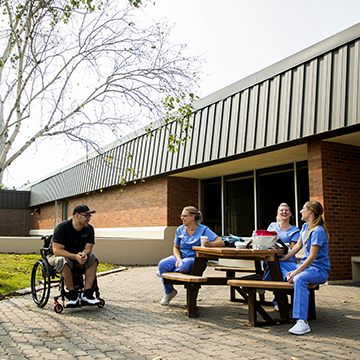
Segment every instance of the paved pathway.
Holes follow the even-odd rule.
[[[185,301],[185,291],[182,285],[177,287],[179,293],[167,307],[160,306],[159,302],[163,294],[160,279],[156,277],[156,267],[138,267],[98,278],[101,295],[107,302],[103,309],[89,307],[67,310],[60,314],[54,313],[51,299],[44,309],[37,308],[29,295],[20,296],[0,301],[0,359],[76,359],[80,360],[91,359],[165,359],[169,360],[184,359],[289,359],[360,359],[360,284],[343,286],[337,285],[323,286],[316,292],[317,312],[317,319],[310,323],[313,332],[302,336],[295,336],[288,333],[290,324],[279,325],[256,328],[248,326],[247,304],[228,302],[229,290],[226,286],[203,286],[199,292],[200,317],[191,320],[186,316]],[[266,292],[267,299],[271,300],[272,294]],[[212,272],[214,268],[208,268],[206,272]],[[51,292],[57,294],[57,288]]]

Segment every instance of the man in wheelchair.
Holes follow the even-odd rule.
[[[72,219],[61,222],[56,227],[53,234],[49,248],[50,253],[47,257],[49,264],[55,267],[58,272],[61,273],[64,279],[65,285],[69,292],[68,299],[66,307],[78,307],[81,299],[81,305],[97,305],[101,302],[93,296],[93,285],[96,275],[98,263],[98,258],[92,251],[95,242],[94,229],[89,223],[92,215],[96,211],[91,211],[87,205],[78,205],[74,208]],[[85,280],[84,291],[79,298],[79,292],[75,288],[72,275],[72,270],[75,267],[85,270]]]

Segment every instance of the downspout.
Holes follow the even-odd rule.
[[[58,201],[55,201],[55,207],[54,222],[54,230],[57,224],[57,209]]]

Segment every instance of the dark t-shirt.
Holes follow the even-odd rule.
[[[54,231],[51,241],[50,248],[52,252],[52,242],[58,243],[65,246],[65,250],[71,253],[76,254],[83,251],[86,244],[88,243],[93,244],[95,243],[94,236],[94,228],[90,224],[86,227],[79,231],[75,230],[72,224],[72,219],[61,222],[57,225]]]

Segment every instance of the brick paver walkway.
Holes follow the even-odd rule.
[[[0,359],[79,359],[165,359],[169,360],[184,359],[329,359],[360,359],[360,284],[322,286],[316,293],[317,319],[310,323],[312,332],[302,336],[295,336],[287,333],[292,324],[286,324],[256,328],[248,326],[247,304],[228,302],[229,290],[226,286],[202,286],[199,295],[200,317],[191,320],[186,316],[185,301],[185,291],[182,285],[177,287],[179,293],[167,307],[160,306],[159,302],[163,294],[162,284],[156,274],[155,266],[133,268],[99,278],[100,294],[106,301],[105,308],[89,307],[67,310],[60,314],[55,314],[51,299],[44,309],[35,307],[30,295],[19,296],[0,301]],[[272,294],[267,292],[267,299],[271,300]],[[208,268],[206,272],[212,272],[214,268]],[[54,289],[52,294],[57,294],[58,290]]]

